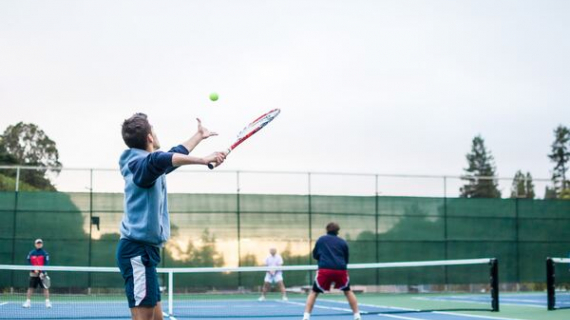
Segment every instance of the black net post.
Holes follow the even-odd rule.
[[[547,309],[550,310],[554,310],[555,308],[555,264],[552,258],[548,257],[546,261],[546,266],[547,276],[546,274],[547,280],[546,278],[547,284]]]
[[[494,312],[498,312],[499,310],[499,284],[498,259],[494,258],[490,260],[490,281],[491,291],[492,307],[492,311]]]

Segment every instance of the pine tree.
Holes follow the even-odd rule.
[[[520,170],[515,174],[511,190],[511,198],[520,198],[533,199],[535,196],[534,187],[534,183],[533,183],[531,174],[528,171],[526,175]]]
[[[531,176],[530,172],[527,172],[526,177],[526,198],[529,199],[534,199],[536,195],[534,189],[534,184],[532,178],[532,174]]]
[[[558,199],[563,193],[564,195],[569,191],[564,191],[570,188],[570,181],[567,180],[568,163],[570,159],[570,129],[560,124],[554,131],[555,139],[551,146],[551,152],[548,156],[555,165],[552,174],[553,190]]]
[[[468,162],[468,168],[464,169],[466,172],[464,179],[468,180],[467,184],[460,188],[461,197],[472,198],[500,198],[501,194],[498,188],[498,183],[495,178],[496,170],[494,159],[490,151],[487,150],[484,143],[484,139],[479,135],[473,139],[471,152],[466,155],[466,158]]]
[[[544,199],[555,199],[557,198],[556,191],[555,192],[554,188],[551,188],[548,186],[545,187],[545,192]]]

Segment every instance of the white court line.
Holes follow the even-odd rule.
[[[8,302],[2,302],[4,303],[0,303],[0,307],[1,306],[8,304]]]
[[[226,308],[229,306],[220,304],[221,305],[211,305],[205,306],[197,305],[191,306],[193,305],[187,306],[177,306],[176,309],[215,309]],[[231,308],[241,308],[245,309],[258,308],[272,309],[276,307],[276,305],[271,305],[251,304],[245,305],[241,304],[243,305],[238,305],[236,306],[232,305]]]
[[[419,318],[414,318],[410,317],[393,315],[383,314],[377,314],[377,316],[382,317],[386,317],[399,319],[408,320],[423,320],[425,319]],[[338,311],[353,312],[352,309],[343,308],[329,307],[317,305],[315,304],[314,308],[318,308],[322,309],[333,310]],[[302,303],[294,302],[287,301],[286,303],[297,305],[301,305],[303,306],[306,304]],[[323,300],[326,301],[335,302],[339,303],[343,303],[344,302],[329,300]],[[365,312],[360,312],[360,313],[365,315],[370,313],[363,311]],[[358,304],[361,305],[363,304]]]
[[[378,314],[378,316],[382,317],[386,317],[399,319],[412,320],[425,320],[422,318],[414,318],[402,316],[399,316],[387,314]]]
[[[479,303],[487,303],[487,302],[479,300],[473,299],[469,299],[468,297],[464,297],[450,296],[452,297],[444,298],[446,297],[439,298],[435,298],[417,297],[412,299],[425,300],[447,301],[459,301],[464,302],[471,301]],[[538,304],[540,303],[545,304],[545,302],[535,300],[525,299],[521,299],[505,297],[501,297],[501,302],[503,301],[514,302],[520,302]]]
[[[498,317],[494,317],[475,315],[469,314],[465,314],[459,313],[461,314],[449,312],[436,311],[432,313],[443,314],[458,316],[462,316],[475,318],[484,319],[488,319],[507,320],[529,320],[527,319],[510,318]]]
[[[322,306],[316,304],[315,303],[314,308],[318,308],[332,310],[338,311],[353,312],[351,309],[343,308],[330,307]],[[305,306],[305,303],[288,301],[282,301],[282,303],[291,304],[296,305]],[[366,312],[363,313],[366,314]]]
[[[521,299],[503,298],[503,301],[516,302],[532,303],[537,304],[542,303],[540,304],[544,304],[547,302],[545,301],[539,301],[535,300]]]
[[[410,311],[415,312],[420,311],[422,310],[409,308],[397,307],[390,306],[376,305],[370,304],[358,303],[359,306],[363,306],[375,308],[383,308],[397,310],[406,311]],[[339,303],[343,303],[345,302],[333,300],[325,300],[329,302]]]
[[[431,313],[444,314],[456,316],[472,317],[475,318],[485,319],[508,320],[527,320],[529,319],[508,318],[489,316],[483,316],[475,315],[460,313],[447,312],[439,311],[430,311]],[[418,312],[422,310],[417,309],[405,308],[385,306],[359,303],[358,305],[363,306],[379,308],[385,308],[399,310],[415,312]],[[341,303],[343,302],[331,300],[326,300],[332,302]],[[391,315],[381,314],[384,316],[393,316]],[[419,319],[417,318],[409,318],[412,319]]]
[[[173,316],[169,316],[167,313],[163,312],[163,317],[168,318],[172,320],[178,320]]]
[[[491,302],[483,302],[471,300],[460,300],[452,299],[454,300],[439,299],[420,297],[415,297],[411,299],[420,300],[430,301],[451,302],[455,302],[466,303],[483,305],[487,305]],[[526,304],[514,303],[500,302],[500,305],[516,306],[521,307],[542,308],[541,309],[545,307],[541,305]]]

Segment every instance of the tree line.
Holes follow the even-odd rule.
[[[47,134],[35,124],[19,122],[17,124],[8,126],[0,137],[0,165],[10,165],[33,166],[39,168],[35,170],[20,170],[19,177],[16,177],[16,170],[0,170],[0,190],[14,190],[15,180],[18,178],[20,190],[25,191],[43,190],[52,191],[57,191],[49,177],[50,174],[58,174],[59,170],[47,170],[47,167],[54,168],[60,168],[59,153],[55,141],[49,138]]]
[[[481,135],[477,135],[472,141],[471,151],[466,156],[468,165],[462,178],[466,181],[465,185],[460,188],[460,196],[466,198],[501,198],[501,192],[498,187],[497,173],[497,169],[494,158],[490,150],[485,146],[485,142]],[[554,131],[554,140],[551,145],[551,151],[547,156],[553,164],[551,179],[551,185],[545,188],[544,199],[570,199],[570,182],[567,178],[567,174],[570,157],[570,129],[563,125],[559,125]],[[511,198],[519,198],[534,199],[536,194],[532,176],[530,172],[523,172],[523,170],[518,170],[513,179],[510,195]]]
[[[49,174],[57,174],[58,170],[47,171],[47,167],[61,167],[56,142],[49,138],[46,133],[35,124],[20,122],[7,127],[0,137],[0,165],[19,165],[40,167],[36,170],[21,170],[19,178],[20,190],[43,190],[56,191],[55,187],[49,178]],[[497,168],[491,152],[485,145],[483,137],[479,135],[472,139],[471,151],[466,155],[468,165],[462,177],[466,182],[460,189],[460,196],[467,198],[501,198],[502,194],[498,187]],[[554,129],[554,137],[548,157],[553,164],[551,180],[551,185],[546,187],[544,194],[544,199],[570,199],[570,182],[567,178],[567,174],[570,157],[570,129],[562,124]],[[510,198],[523,198],[532,199],[536,197],[536,192],[531,173],[518,170],[515,174],[512,184]],[[14,190],[16,175],[16,170],[1,170],[0,175],[0,190]]]

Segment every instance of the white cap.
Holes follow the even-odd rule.
[[[43,240],[39,238],[35,240],[36,245],[38,243],[43,243]]]

